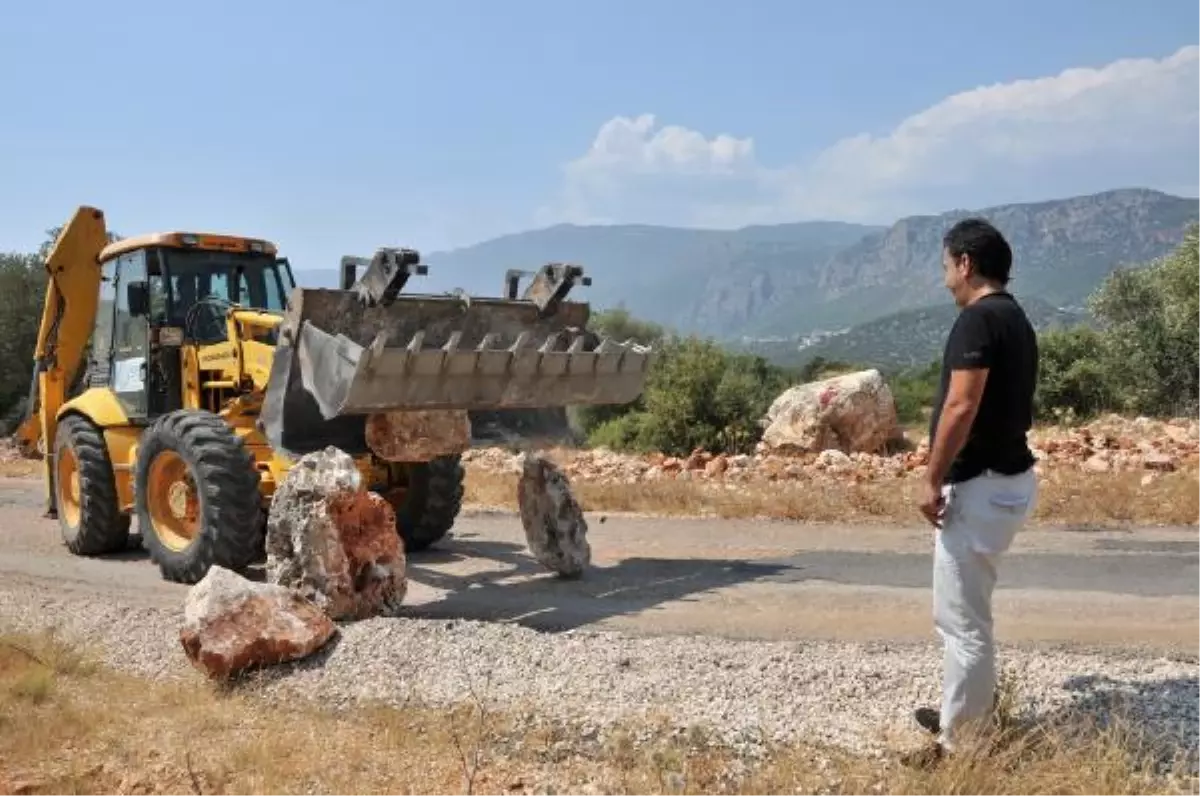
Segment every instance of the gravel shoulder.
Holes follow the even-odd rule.
[[[595,734],[626,720],[665,717],[680,726],[710,725],[736,746],[801,739],[872,751],[910,732],[911,708],[937,701],[940,654],[932,633],[924,575],[929,538],[926,530],[765,523],[589,517],[596,569],[578,581],[561,581],[541,571],[524,550],[520,524],[510,515],[465,516],[445,549],[411,557],[409,617],[348,623],[327,650],[310,660],[260,675],[257,687],[271,699],[313,698],[349,708],[365,702],[455,704],[477,695],[495,705],[580,724]],[[1195,529],[1034,529],[1018,541],[1012,582],[996,594],[1002,665],[1017,678],[1026,707],[1045,716],[1072,706],[1124,705],[1147,733],[1164,734],[1185,749],[1196,749],[1198,726],[1196,544]],[[40,518],[37,482],[0,482],[0,629],[31,631],[56,627],[66,637],[95,645],[119,669],[154,678],[194,678],[177,640],[185,588],[164,582],[139,552],[102,560],[73,558],[63,550],[54,523]]]
[[[600,735],[624,723],[665,718],[673,725],[714,727],[723,741],[750,755],[765,743],[799,741],[828,744],[862,753],[881,753],[902,738],[915,739],[908,716],[914,705],[937,703],[939,652],[932,643],[895,644],[812,641],[742,641],[704,637],[639,636],[579,630],[548,634],[516,625],[463,621],[373,619],[344,625],[334,643],[310,660],[262,673],[252,680],[254,690],[271,700],[313,699],[346,709],[365,704],[448,706],[479,698],[491,707],[574,724],[585,734]],[[1045,717],[1074,707],[1099,708],[1120,704],[1143,731],[1182,749],[1196,748],[1198,690],[1196,657],[1010,647],[1004,650],[999,664],[1018,680],[1023,709]],[[181,611],[146,607],[137,608],[51,594],[40,589],[13,590],[0,588],[0,626],[19,631],[54,630],[98,649],[113,667],[138,675],[164,679],[201,677],[186,665],[176,637]]]

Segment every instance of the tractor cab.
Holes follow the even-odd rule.
[[[100,256],[104,283],[125,294],[123,303],[147,318],[150,326],[173,328],[189,342],[208,343],[225,339],[224,320],[227,309],[232,306],[281,314],[286,308],[287,295],[296,284],[287,259],[277,258],[275,245],[265,241],[230,236],[183,233],[169,233],[122,240],[107,246]]]
[[[100,254],[101,284],[92,339],[89,384],[109,384],[131,418],[149,418],[180,408],[181,384],[180,350],[185,345],[207,345],[227,340],[227,313],[231,306],[282,315],[295,282],[288,260],[276,257],[276,247],[267,241],[239,237],[175,232],[136,237],[108,244]]]

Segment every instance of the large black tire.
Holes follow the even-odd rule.
[[[451,529],[461,509],[464,492],[464,471],[459,454],[437,458],[429,462],[407,465],[407,485],[402,499],[393,505],[396,516],[397,531],[403,541],[406,553],[424,550],[444,538]]]
[[[260,477],[251,454],[230,426],[217,415],[203,410],[186,409],[170,413],[157,420],[143,435],[138,453],[134,486],[138,522],[145,547],[167,580],[189,584],[200,581],[214,564],[240,573],[261,556],[262,537]],[[148,502],[153,498],[149,482],[151,467],[157,457],[172,453],[182,459],[194,488],[197,505],[198,525],[192,538],[183,544],[157,530]]]
[[[54,504],[65,544],[73,554],[85,556],[103,555],[125,550],[129,541],[130,517],[122,513],[118,501],[113,466],[101,429],[82,416],[69,415],[59,424],[55,438],[53,469]],[[63,481],[64,465],[70,468],[72,461],[78,476],[78,499],[73,498],[73,484]]]

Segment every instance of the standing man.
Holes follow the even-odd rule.
[[[918,509],[936,529],[933,581],[934,622],[944,644],[942,701],[940,711],[927,707],[916,710],[916,722],[938,737],[935,744],[908,759],[909,764],[933,762],[955,751],[956,738],[966,724],[988,720],[993,705],[997,680],[991,604],[999,560],[1035,506],[1037,490],[1033,456],[1026,439],[1033,420],[1038,355],[1036,335],[1022,308],[1008,290],[1013,251],[1001,233],[985,219],[963,219],[944,234],[942,260],[945,284],[960,310],[945,345],[940,386],[930,425],[930,457]]]

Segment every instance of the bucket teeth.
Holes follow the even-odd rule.
[[[264,409],[264,425],[273,445],[297,452],[331,443],[348,450],[361,446],[364,417],[381,411],[441,409],[483,411],[629,403],[642,394],[653,354],[646,346],[604,338],[586,329],[586,306],[567,302],[545,315],[530,301],[481,298],[464,311],[459,301],[442,296],[401,296],[389,305],[363,306],[352,291],[298,288],[291,298],[292,305],[277,347]]]
[[[452,331],[442,346],[425,346],[426,333],[420,329],[399,345],[383,345],[384,335],[377,335],[366,349],[342,337],[333,339],[311,326],[302,331],[299,355],[302,363],[320,361],[326,371],[306,373],[305,386],[314,393],[326,418],[399,409],[494,409],[630,402],[642,391],[650,352],[634,343],[603,340],[593,346],[594,336],[563,331],[550,335],[536,348],[527,332],[521,334],[509,345],[503,345],[499,334],[488,333],[474,346],[465,345],[462,330]],[[321,356],[316,352],[332,343],[337,346],[339,357]]]

